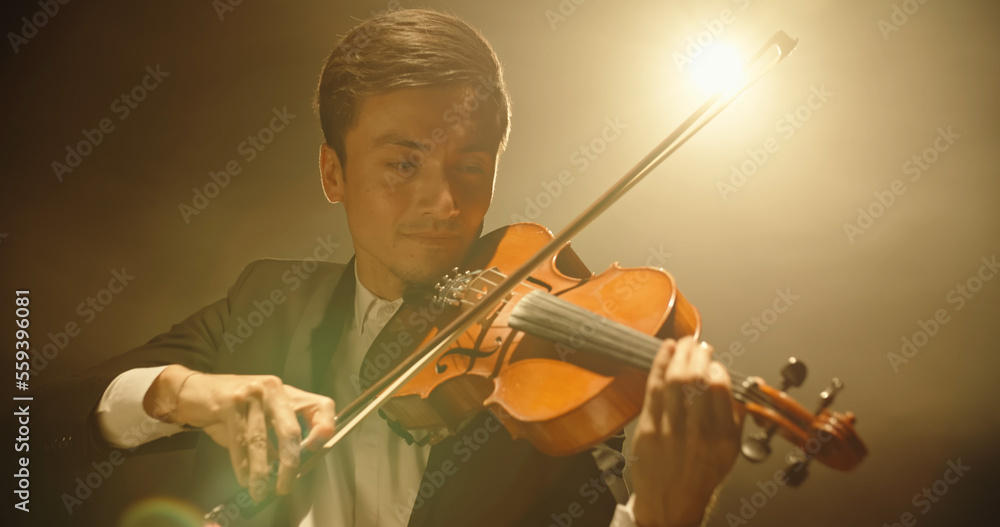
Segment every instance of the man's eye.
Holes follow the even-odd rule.
[[[461,170],[466,173],[472,174],[481,175],[485,173],[484,169],[480,166],[476,165],[468,165],[462,167]]]
[[[409,173],[413,171],[417,168],[416,164],[408,161],[398,161],[394,162],[391,162],[387,164],[388,167],[399,172]]]

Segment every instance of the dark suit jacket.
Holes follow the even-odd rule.
[[[351,265],[279,260],[259,260],[247,265],[225,298],[209,305],[146,344],[84,372],[50,384],[36,396],[36,407],[46,408],[34,430],[47,472],[53,475],[46,494],[56,518],[64,524],[82,515],[66,516],[65,494],[73,495],[74,478],[112,456],[115,449],[102,438],[93,413],[108,384],[121,372],[134,368],[178,363],[203,372],[242,374],[274,374],[303,389],[316,392],[346,322],[352,317],[355,282]],[[422,488],[425,497],[412,512],[409,526],[453,525],[608,526],[616,501],[600,480],[601,474],[589,452],[559,459],[539,453],[525,440],[512,440],[504,428],[494,433],[474,452],[460,444],[467,433],[483,426],[490,414],[483,412],[468,428],[432,448]],[[131,452],[121,451],[126,458],[139,453],[195,446],[195,474],[187,488],[188,499],[206,511],[239,490],[227,452],[201,433],[184,433],[151,442]],[[230,525],[282,525],[281,500],[247,523],[241,518]],[[309,356],[308,364],[288,360],[290,350],[300,350],[299,356]],[[450,476],[440,478],[442,467],[457,467]],[[85,501],[74,509],[80,511],[94,504]],[[297,265],[308,278],[292,270]]]

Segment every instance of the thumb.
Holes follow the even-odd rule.
[[[218,444],[225,448],[229,448],[231,441],[231,439],[226,426],[222,424],[215,424],[201,429]]]
[[[306,392],[290,386],[285,386],[286,391],[293,399],[296,412],[304,418],[310,431],[302,441],[302,446],[311,451],[317,450],[333,437],[335,432],[336,416],[336,409],[335,402],[327,397]]]

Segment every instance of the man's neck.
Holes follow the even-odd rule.
[[[355,260],[355,271],[361,284],[376,296],[384,300],[394,301],[402,297],[407,285],[387,268],[381,265],[369,256],[358,251]]]

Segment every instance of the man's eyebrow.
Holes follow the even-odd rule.
[[[468,153],[483,153],[489,155],[495,155],[497,151],[497,144],[493,144],[487,141],[488,142],[474,142],[462,147],[459,152],[464,154]]]
[[[410,139],[396,132],[389,132],[376,137],[371,143],[373,148],[389,145],[401,146],[426,152],[430,151],[435,143],[432,139],[428,138],[423,142]],[[495,155],[497,150],[497,145],[488,141],[475,141],[464,146],[459,150],[461,154],[474,153],[482,153],[488,155]]]
[[[390,132],[376,137],[372,142],[372,147],[375,148],[386,145],[395,145],[425,151],[429,150],[428,145],[407,138],[395,132]]]

